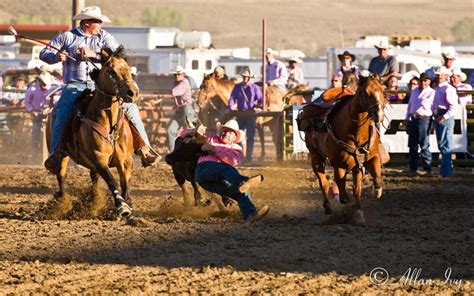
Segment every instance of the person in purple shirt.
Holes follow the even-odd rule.
[[[431,173],[431,168],[432,156],[429,147],[429,137],[432,125],[432,108],[435,92],[430,86],[431,80],[427,73],[422,73],[420,77],[419,87],[412,90],[408,104],[406,116],[406,123],[408,136],[409,158],[409,172],[414,175],[418,174],[422,175]],[[418,161],[419,157],[418,148],[420,148],[420,153],[422,161],[423,170],[418,172]]]
[[[229,110],[248,111],[260,112],[263,108],[263,98],[262,93],[259,87],[250,80],[255,77],[255,76],[251,69],[247,69],[240,73],[243,79],[242,82],[235,85],[231,93],[228,106]],[[244,162],[251,162],[253,150],[256,121],[256,117],[252,116],[245,116],[237,118],[238,123],[242,130],[246,130],[246,154]]]
[[[445,177],[452,176],[452,161],[451,157],[454,128],[454,115],[458,106],[458,98],[456,90],[449,82],[449,78],[453,73],[443,65],[439,69],[436,73],[438,78],[438,86],[435,90],[434,102],[432,110],[435,117],[435,126],[438,145],[442,158],[440,170],[440,176]]]
[[[275,59],[275,57],[278,53],[278,52],[268,47],[266,54],[267,65],[266,66],[266,83],[270,86],[274,86],[285,91],[286,89],[285,87],[288,80],[288,72],[284,63]]]

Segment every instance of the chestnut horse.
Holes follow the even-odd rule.
[[[59,186],[59,190],[56,194],[57,197],[64,197],[64,184],[66,177],[67,164],[70,158],[79,164],[89,169],[94,190],[97,189],[98,175],[104,179],[109,189],[112,193],[118,216],[131,219],[132,210],[129,189],[129,181],[132,175],[133,163],[133,140],[130,125],[124,117],[122,102],[137,102],[139,90],[130,73],[130,66],[125,55],[123,47],[119,47],[115,52],[110,55],[103,50],[102,54],[103,64],[96,80],[96,89],[84,115],[80,119],[80,124],[78,128],[73,127],[65,132],[69,134],[64,146],[67,156],[62,159],[60,173],[56,176]],[[112,167],[116,167],[120,178],[121,195],[118,190],[118,184],[110,169]],[[47,130],[47,139],[50,140],[50,130]],[[46,126],[50,129],[50,123]]]
[[[362,187],[363,170],[367,167],[374,180],[374,185],[377,199],[381,197],[382,189],[381,160],[379,154],[379,134],[375,124],[383,121],[385,100],[383,93],[383,87],[379,80],[373,77],[361,77],[358,88],[355,94],[347,97],[339,102],[329,114],[326,121],[327,127],[327,132],[317,131],[314,126],[310,127],[305,136],[305,142],[310,152],[312,168],[318,178],[320,187],[324,196],[323,204],[326,214],[332,213],[328,197],[330,186],[325,174],[325,160],[329,160],[334,169],[334,178],[340,192],[340,202],[345,204],[349,201],[345,187],[347,171],[352,171],[353,177],[353,192],[355,203],[355,224],[365,224],[361,206],[360,199]]]
[[[235,83],[231,81],[217,79],[211,74],[205,75],[199,91],[198,100],[198,104],[201,109],[201,114],[206,114],[201,119],[204,125],[213,126],[212,121],[206,120],[206,115],[211,113],[209,110],[217,110],[219,105],[223,110],[227,110],[227,108],[231,93],[235,85]],[[282,155],[281,143],[278,139],[278,120],[274,117],[264,117],[260,116],[256,118],[256,128],[259,135],[261,146],[261,154],[260,159],[263,159],[265,155],[264,134],[264,126],[268,126],[272,132],[274,145],[277,149],[277,159],[281,159]],[[276,87],[267,87],[266,92],[265,105],[263,111],[269,111],[278,112],[283,111],[284,104],[283,103],[284,92]],[[222,117],[216,120],[225,121]]]

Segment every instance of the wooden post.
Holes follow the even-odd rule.
[[[72,16],[74,16],[80,12],[85,6],[85,0],[72,0]],[[80,21],[74,21],[73,19],[72,24],[72,28],[74,28],[78,26]]]
[[[266,96],[266,20],[264,17],[262,20],[262,86],[263,106],[263,110],[265,110]]]

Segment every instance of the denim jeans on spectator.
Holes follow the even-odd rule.
[[[450,118],[442,123],[435,122],[436,135],[438,144],[438,148],[442,157],[440,171],[440,175],[445,177],[452,175],[452,148],[454,128],[454,118]]]
[[[254,140],[256,125],[256,117],[250,116],[244,116],[246,117],[241,117],[237,119],[238,125],[241,130],[245,130],[246,134],[246,157],[244,157],[248,160],[251,160],[253,152],[254,144]]]
[[[173,117],[167,129],[169,150],[171,153],[174,149],[175,141],[177,136],[177,132],[179,128],[185,126],[185,120],[187,116],[191,120],[195,120],[195,112],[191,104],[189,104],[177,108]]]
[[[432,120],[430,117],[424,118],[419,118],[411,117],[407,129],[409,137],[408,136],[409,158],[409,169],[412,171],[416,171],[418,167],[418,162],[419,156],[421,156],[423,169],[426,171],[431,171],[432,155],[429,148],[429,135],[431,130],[432,124]],[[417,151],[420,147],[420,153]]]
[[[236,168],[224,163],[220,163],[211,161],[204,161],[206,162],[199,163],[196,169],[196,180],[205,190],[225,196],[229,197],[237,201],[241,212],[244,218],[245,219],[255,212],[257,209],[250,198],[250,192],[242,193],[239,191],[239,187],[244,181],[248,180],[248,177],[240,175]]]

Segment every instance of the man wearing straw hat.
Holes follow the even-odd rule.
[[[288,74],[284,63],[275,59],[275,56],[278,55],[278,51],[268,48],[266,52],[266,58],[267,62],[266,69],[266,83],[270,86],[274,86],[283,90],[285,90],[285,86],[288,80]]]
[[[31,141],[32,153],[33,157],[35,154],[40,152],[41,144],[41,130],[44,118],[45,118],[44,109],[48,107],[50,102],[46,99],[51,89],[52,83],[52,78],[50,73],[46,72],[41,72],[41,74],[37,77],[35,82],[30,86],[26,92],[25,97],[25,107],[26,111],[30,113],[32,118],[32,136]]]
[[[59,173],[60,163],[63,155],[61,142],[63,138],[63,133],[73,117],[73,113],[78,100],[85,91],[95,89],[95,84],[89,74],[95,66],[101,67],[100,53],[103,48],[115,51],[119,45],[113,36],[102,29],[102,23],[111,21],[108,17],[102,14],[100,8],[96,6],[89,6],[81,10],[72,20],[80,20],[80,26],[71,30],[57,35],[50,43],[53,47],[60,48],[59,52],[48,46],[43,49],[40,54],[40,59],[48,64],[63,63],[63,78],[65,85],[60,99],[53,112],[51,154],[44,164],[49,171],[55,174]],[[136,128],[145,145],[140,147],[134,142],[134,147],[141,158],[143,166],[153,165],[160,157],[151,147],[142,122],[137,105],[132,103],[124,103],[125,112],[128,118]]]
[[[300,85],[304,83],[304,73],[302,69],[297,65],[302,63],[303,62],[298,56],[294,56],[288,60],[288,78],[287,85],[286,85],[288,89],[295,89]]]
[[[391,47],[386,39],[382,39],[378,44],[374,45],[378,52],[378,56],[374,57],[370,62],[368,70],[373,74],[379,76],[383,83],[387,81],[393,76],[397,77],[399,69],[398,64],[394,56],[389,55],[389,50]]]
[[[436,136],[438,144],[438,148],[442,157],[439,175],[443,177],[447,177],[452,176],[452,148],[454,128],[454,116],[459,104],[458,103],[458,97],[455,89],[449,82],[449,78],[452,74],[452,72],[444,66],[441,66],[436,73],[438,77],[438,85],[435,90],[434,101],[432,110],[433,110],[435,124]]]
[[[195,117],[195,112],[192,105],[192,95],[191,86],[188,80],[185,75],[186,74],[185,70],[181,65],[177,65],[175,69],[169,73],[175,76],[175,81],[171,92],[174,97],[175,101],[175,113],[171,121],[168,126],[168,144],[170,152],[174,151],[175,146],[175,142],[177,135],[178,129],[186,125],[186,120],[194,121]]]
[[[228,107],[231,110],[237,109],[239,111],[247,111],[254,112],[263,110],[263,97],[260,88],[255,84],[251,82],[251,79],[255,77],[254,72],[248,68],[239,74],[243,77],[243,81],[235,85],[230,95]],[[251,162],[254,144],[254,139],[256,124],[256,116],[244,116],[236,118],[239,125],[246,133],[246,153],[244,162]]]

